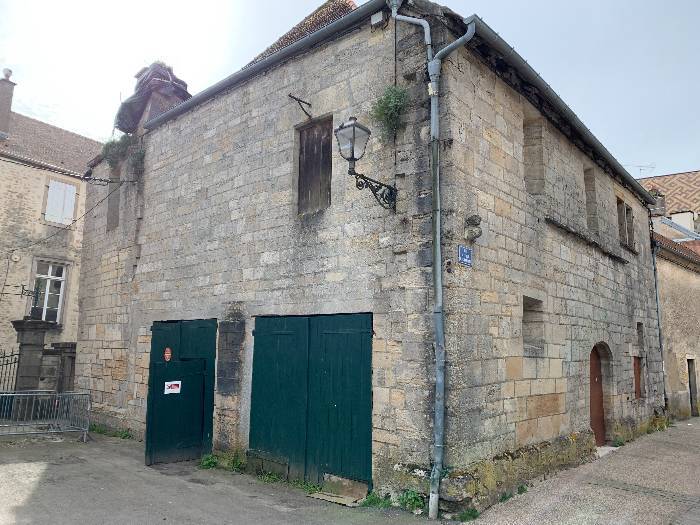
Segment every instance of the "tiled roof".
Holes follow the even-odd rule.
[[[653,232],[653,240],[657,242],[661,247],[668,250],[676,255],[696,264],[700,265],[700,255],[691,249],[683,245],[686,243],[678,243],[656,232]]]
[[[674,213],[686,211],[691,211],[700,212],[700,170],[681,173],[672,174],[646,178],[638,180],[641,185],[645,187],[648,191],[657,190],[665,196],[665,200],[667,213]]]
[[[86,170],[88,161],[95,157],[101,150],[102,144],[94,140],[11,111],[9,129],[9,136],[4,140],[0,139],[0,155],[5,152],[80,173]]]
[[[264,51],[252,60],[247,66],[251,65],[290,45],[308,35],[341,18],[356,8],[356,4],[351,0],[328,0],[281,37]]]

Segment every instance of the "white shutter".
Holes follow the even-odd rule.
[[[50,180],[45,212],[45,220],[52,222],[64,224],[70,224],[73,219],[75,205],[76,187],[73,185],[54,180]]]

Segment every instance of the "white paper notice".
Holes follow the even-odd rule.
[[[169,382],[165,382],[164,390],[164,394],[179,394],[181,391],[181,381],[167,381]]]

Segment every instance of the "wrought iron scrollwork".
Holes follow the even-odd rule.
[[[396,201],[397,191],[395,187],[380,182],[364,175],[351,170],[350,174],[356,177],[356,187],[360,190],[367,188],[371,191],[378,203],[385,209],[390,209],[395,211],[396,207]]]

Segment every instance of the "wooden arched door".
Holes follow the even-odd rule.
[[[605,445],[605,423],[603,397],[603,380],[601,368],[601,358],[598,349],[594,347],[590,355],[590,423],[595,436],[596,445],[601,446]]]

